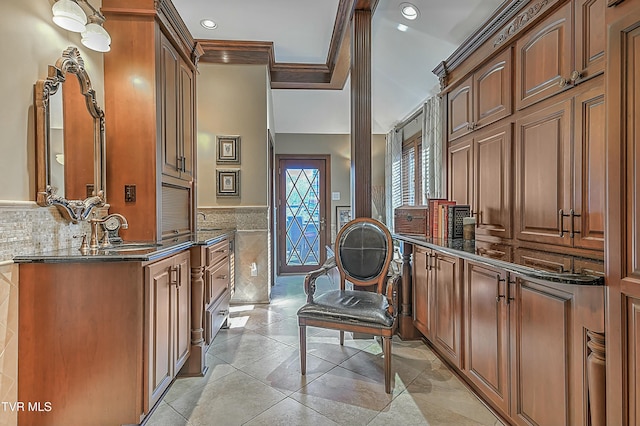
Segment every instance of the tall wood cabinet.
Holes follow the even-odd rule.
[[[638,135],[640,131],[640,87],[637,80],[640,73],[640,0],[627,0],[623,1],[609,1],[612,5],[606,12],[608,52],[606,75],[606,94],[608,107],[606,113],[607,135],[607,193],[606,276],[608,285],[607,314],[607,424],[640,424],[640,351],[637,343],[640,339],[640,253],[637,247],[640,242],[640,182],[638,171],[640,160],[640,149]]]
[[[201,51],[196,44],[170,1],[137,0],[133,3],[119,0],[103,0],[102,10],[107,18],[105,25],[112,37],[112,51],[104,58],[105,78],[105,113],[107,117],[107,188],[111,207],[128,218],[129,228],[122,232],[128,240],[158,240],[189,234],[194,228],[195,176],[195,137],[196,133],[195,100],[195,77],[197,60]]]

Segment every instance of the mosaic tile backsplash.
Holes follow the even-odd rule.
[[[81,239],[72,237],[90,233],[89,225],[85,222],[73,224],[64,219],[55,207],[42,208],[33,203],[22,203],[10,204],[0,202],[0,261],[12,260],[17,254],[29,254],[74,246],[80,246]]]

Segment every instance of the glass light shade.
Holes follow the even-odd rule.
[[[96,23],[91,23],[86,26],[85,32],[82,32],[82,44],[88,48],[100,52],[106,52],[110,51],[111,38],[107,31],[100,25]]]
[[[53,18],[53,22],[57,25],[69,31],[76,32],[80,32],[84,31],[87,20],[87,16],[81,7],[75,2],[71,0],[59,0],[52,6]]]

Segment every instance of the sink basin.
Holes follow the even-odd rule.
[[[161,244],[149,243],[143,243],[134,242],[130,243],[126,243],[114,245],[112,247],[104,248],[99,249],[106,252],[111,252],[118,251],[116,252],[125,251],[132,251],[149,249],[159,247]]]

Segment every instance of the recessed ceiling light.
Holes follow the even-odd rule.
[[[418,8],[414,5],[410,3],[403,3],[400,5],[401,11],[401,13],[403,17],[409,20],[415,20],[419,16],[419,12]]]
[[[397,27],[398,30],[404,32],[406,32],[408,30],[408,26],[407,26],[403,24],[398,24]]]
[[[201,26],[207,29],[213,29],[217,28],[217,24],[212,20],[208,19],[204,19],[200,21]]]

